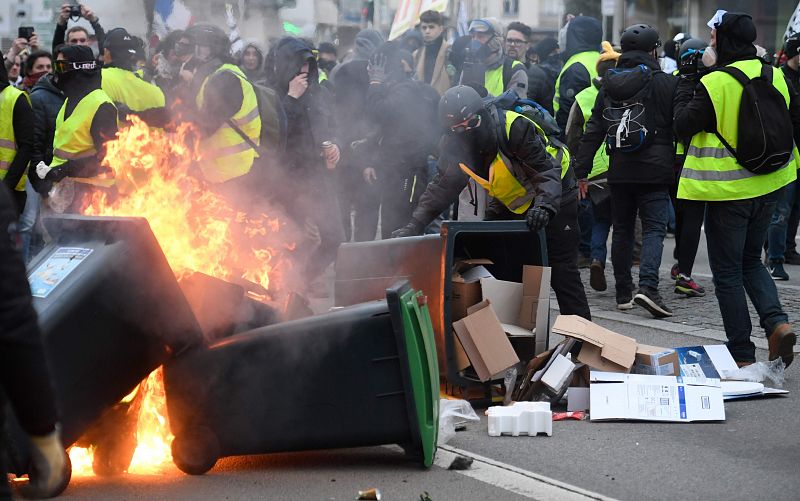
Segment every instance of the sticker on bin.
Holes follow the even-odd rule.
[[[488,419],[488,435],[494,437],[504,435],[518,436],[522,435],[535,436],[542,433],[552,437],[552,414],[549,402],[515,402],[512,406],[500,406],[490,407],[486,412]]]
[[[60,247],[29,275],[29,280],[32,296],[39,298],[45,298],[73,271],[92,253],[92,249],[65,247]]]

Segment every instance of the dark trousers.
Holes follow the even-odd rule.
[[[409,222],[420,197],[425,190],[427,184],[423,176],[412,175],[406,178],[390,177],[378,181],[381,186],[380,210],[381,218],[381,238],[386,239],[391,238],[392,232],[405,226]]]
[[[579,252],[581,256],[587,257],[591,257],[592,241],[592,231],[594,219],[593,207],[591,201],[588,199],[578,201],[578,219],[581,230],[579,245]]]
[[[676,201],[676,231],[674,257],[677,261],[680,272],[691,277],[701,236],[701,232],[706,210],[706,203],[701,201],[687,200],[680,199]]]
[[[342,169],[337,175],[336,181],[337,185],[337,195],[345,238],[345,241],[354,241],[358,242],[374,240],[377,233],[380,198],[379,186],[368,184],[364,181],[359,167],[339,165],[336,170]]]
[[[639,287],[657,289],[659,280],[659,270],[663,249],[663,242],[666,232],[669,204],[669,196],[667,187],[654,185],[638,184],[611,184],[613,233],[611,254],[617,293],[627,293],[633,290],[631,270],[635,237],[635,229],[637,212],[642,223],[642,245],[640,261]]]
[[[796,237],[800,223],[800,178],[795,183],[795,198],[789,218],[786,237],[786,251],[796,251],[797,248]]]
[[[562,198],[562,204],[557,215],[551,220],[546,229],[549,266],[552,268],[551,279],[551,285],[556,295],[560,313],[566,315],[578,315],[590,320],[591,314],[583,285],[577,265],[578,251],[578,246],[581,236],[581,232],[578,220],[578,200],[573,197],[565,202]]]
[[[774,282],[760,258],[768,227],[781,193],[777,191],[754,199],[708,203],[705,225],[710,263],[715,291],[728,340],[727,345],[734,359],[738,361],[755,362],[755,347],[750,338],[752,327],[745,294],[749,297],[758,314],[761,326],[769,336],[778,324],[787,322],[788,318],[782,308]]]

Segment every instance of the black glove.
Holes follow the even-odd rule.
[[[540,206],[534,206],[527,211],[526,216],[526,222],[530,230],[534,232],[538,231],[543,228],[546,227],[553,215],[550,210]]]
[[[402,228],[396,230],[391,234],[391,238],[400,238],[412,236],[417,236],[422,234],[424,229],[424,225],[416,220],[412,220],[412,221]]]
[[[386,70],[387,58],[385,54],[381,53],[375,53],[370,59],[367,67],[370,83],[384,83],[387,79],[387,74]]]
[[[58,182],[62,180],[66,177],[68,177],[68,170],[63,167],[55,167],[50,170],[45,176],[44,180],[52,182]]]
[[[70,468],[68,459],[60,438],[60,434],[57,430],[48,435],[39,437],[31,436],[31,466],[29,475],[30,479],[28,485],[21,490],[24,497],[37,499],[46,498],[58,496],[67,486],[70,480]]]
[[[696,75],[699,73],[700,68],[704,68],[702,61],[703,51],[692,50],[691,52],[688,52],[679,56],[678,65],[678,71],[681,76]]]

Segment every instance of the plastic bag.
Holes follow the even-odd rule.
[[[727,371],[724,375],[724,379],[755,382],[761,383],[767,381],[771,382],[774,387],[780,388],[783,386],[785,379],[784,371],[785,367],[781,358],[767,362],[757,362],[734,371]]]
[[[454,437],[456,432],[456,426],[468,421],[478,422],[480,419],[474,411],[469,402],[465,400],[459,400],[441,399],[439,407],[439,422],[438,445],[444,445]]]

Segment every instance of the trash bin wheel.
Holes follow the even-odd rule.
[[[55,490],[48,493],[48,497],[56,497],[62,494],[66,489],[71,481],[72,471],[72,464],[69,455],[65,452],[65,475],[62,482]],[[39,471],[37,469],[34,462],[31,461],[27,469],[29,479],[32,479],[39,475]]]
[[[208,427],[194,427],[175,437],[171,446],[173,461],[178,468],[185,473],[192,475],[201,475],[212,469],[219,457],[220,451],[220,446],[216,436]]]

